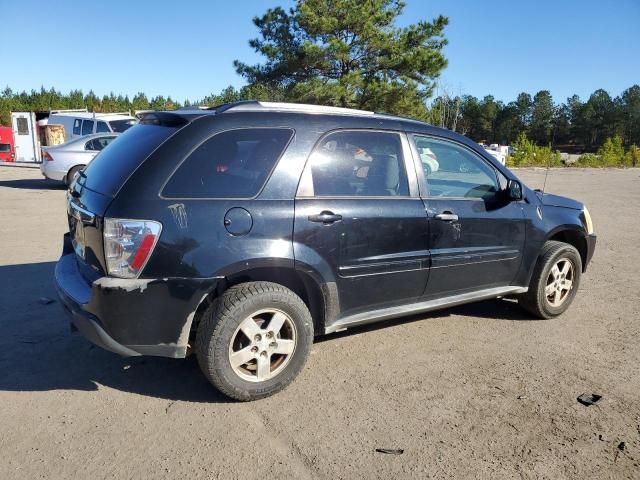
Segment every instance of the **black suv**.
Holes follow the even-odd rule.
[[[207,379],[226,395],[241,400],[261,399],[286,387],[302,369],[315,336],[373,322],[499,296],[514,296],[535,317],[548,318],[564,313],[572,301],[596,245],[589,211],[578,201],[530,190],[485,150],[461,135],[416,121],[381,114],[336,108],[248,101],[211,108],[149,113],[99,154],[71,185],[67,201],[70,232],[65,235],[63,254],[54,270],[59,294],[75,328],[100,347],[125,356],[148,355],[182,358],[194,350]]]

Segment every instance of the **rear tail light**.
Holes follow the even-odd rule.
[[[43,157],[45,161],[52,161],[54,160],[50,153],[49,153],[45,151]]]
[[[136,278],[145,266],[159,238],[162,226],[159,222],[148,220],[136,220],[105,218],[104,223],[104,248],[108,275],[123,278]]]

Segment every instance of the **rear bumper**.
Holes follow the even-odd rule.
[[[40,165],[40,168],[42,175],[51,180],[60,181],[64,181],[66,175],[66,171],[59,171],[54,168],[51,164],[52,162],[43,161]]]
[[[100,347],[123,356],[149,355],[176,358],[185,358],[189,345],[189,336],[195,311],[202,300],[217,284],[217,279],[189,279],[175,278],[126,280],[107,277],[99,277],[92,281],[86,280],[79,269],[75,254],[72,250],[68,235],[65,235],[65,249],[55,268],[55,282],[59,298],[70,319],[72,325],[90,341]]]

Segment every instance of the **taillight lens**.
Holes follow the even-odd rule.
[[[45,161],[53,161],[53,157],[49,153],[45,151],[43,157]]]
[[[124,278],[136,278],[146,264],[159,238],[162,226],[159,222],[148,220],[137,220],[105,218],[104,223],[104,248],[108,275]]]

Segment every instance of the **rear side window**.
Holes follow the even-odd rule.
[[[169,198],[250,198],[258,194],[266,182],[278,159],[286,147],[293,134],[293,130],[282,128],[255,128],[232,130],[220,133],[210,138],[194,150],[182,163],[167,183],[163,191],[163,196]]]
[[[0,143],[0,153],[4,153],[9,152],[11,151],[10,146],[10,144]]]
[[[86,135],[93,133],[93,131],[94,121],[90,120],[83,120],[82,125],[82,133],[81,133],[83,136]]]
[[[100,121],[97,122],[96,133],[99,133],[110,132],[110,130],[106,122]]]
[[[81,133],[81,120],[79,119],[75,119],[74,121],[73,130],[73,134],[76,135],[80,135]]]
[[[178,128],[150,125],[137,125],[118,137],[118,141],[114,142],[91,161],[84,171],[86,178],[81,182],[84,187],[110,196],[114,196],[129,176],[155,149],[172,135]]]

